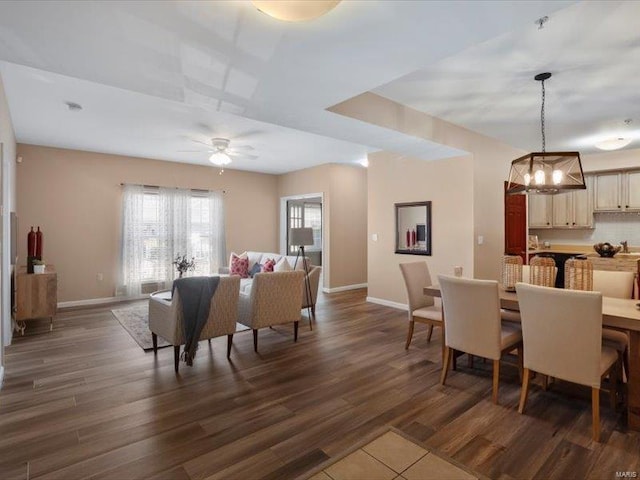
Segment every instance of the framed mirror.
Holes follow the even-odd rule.
[[[395,254],[431,255],[431,201],[424,201],[422,202],[400,203],[395,204],[396,243]]]

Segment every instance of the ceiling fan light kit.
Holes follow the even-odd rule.
[[[585,181],[579,152],[546,152],[545,121],[544,115],[545,99],[545,90],[544,81],[549,79],[553,74],[546,72],[538,74],[534,77],[536,81],[540,81],[542,86],[541,126],[542,140],[542,151],[529,153],[512,161],[506,193],[511,194],[523,193],[536,194],[555,194],[568,192],[573,190],[586,189]]]

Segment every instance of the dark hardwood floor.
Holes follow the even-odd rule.
[[[236,334],[230,362],[226,358],[226,336],[201,345],[192,368],[181,365],[179,376],[174,373],[172,348],[144,353],[106,307],[68,311],[57,316],[53,333],[48,333],[48,321],[30,322],[25,337],[16,336],[6,351],[6,376],[0,395],[0,480],[38,478],[270,479],[294,478],[342,452],[383,426],[390,425],[493,479],[541,478],[614,479],[617,471],[639,471],[640,435],[627,432],[623,415],[612,411],[603,392],[602,401],[602,444],[591,442],[590,391],[558,382],[546,393],[534,381],[525,416],[517,413],[519,386],[516,368],[504,367],[500,387],[500,406],[491,404],[491,364],[477,361],[471,370],[464,356],[444,387],[438,384],[441,365],[438,328],[428,345],[424,326],[417,326],[410,350],[404,350],[407,313],[365,302],[365,290],[320,296],[313,332],[302,322],[298,343],[294,345],[292,325],[260,330],[260,354],[253,353],[251,331]]]

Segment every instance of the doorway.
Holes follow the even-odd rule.
[[[505,242],[504,253],[508,255],[517,255],[521,256],[523,260],[523,264],[527,264],[528,241],[527,230],[527,218],[526,195],[510,195],[506,194],[506,188],[507,182],[505,182],[504,207],[505,235]]]
[[[326,278],[327,270],[324,266],[329,264],[329,246],[325,237],[325,231],[324,224],[326,220],[324,208],[324,197],[322,193],[311,193],[284,197],[280,198],[280,253],[286,255],[297,255],[297,246],[290,245],[289,238],[289,228],[305,227],[313,229],[314,245],[305,247],[305,253],[309,258],[312,265],[323,266],[321,277],[321,290]]]
[[[322,253],[323,249],[322,242],[322,201],[321,196],[301,199],[291,199],[286,201],[287,215],[287,222],[286,243],[287,255],[296,255],[299,246],[291,244],[289,236],[290,228],[311,228],[313,232],[314,245],[305,246],[305,253],[309,257],[311,264],[321,266],[322,264]]]

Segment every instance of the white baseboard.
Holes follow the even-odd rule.
[[[58,308],[62,308],[82,306],[87,306],[100,305],[112,303],[115,303],[133,300],[149,298],[149,294],[143,294],[139,296],[125,296],[109,297],[89,299],[73,301],[59,302],[57,303]]]
[[[367,283],[364,283],[360,284],[355,284],[338,287],[332,288],[325,288],[323,287],[322,291],[325,293],[333,293],[345,291],[358,289],[367,288],[368,284]]]
[[[372,303],[381,305],[406,311],[408,310],[408,305],[383,299],[368,296],[365,301]]]

